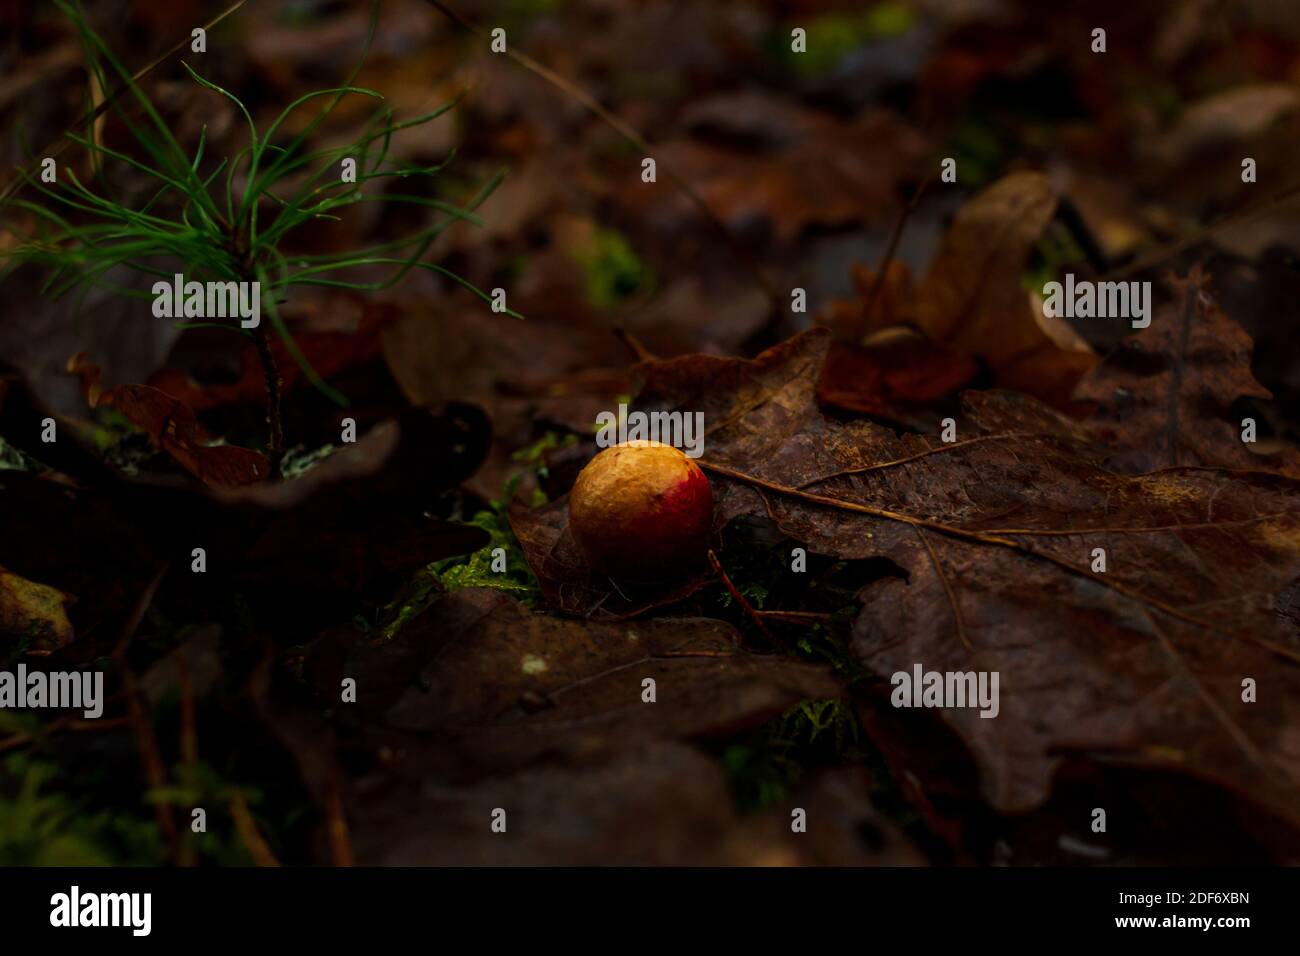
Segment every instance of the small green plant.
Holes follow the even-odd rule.
[[[583,271],[588,301],[596,308],[602,310],[613,309],[637,293],[642,292],[652,284],[650,270],[636,254],[622,234],[611,229],[596,229],[586,246],[575,252],[574,257]]]
[[[381,609],[376,633],[379,640],[391,640],[440,594],[469,587],[488,587],[514,594],[525,606],[534,607],[540,598],[539,586],[529,567],[527,560],[510,526],[507,513],[523,476],[516,473],[507,482],[501,499],[489,502],[489,508],[477,512],[468,523],[487,532],[490,539],[485,546],[472,554],[440,560],[418,570],[399,599]],[[534,505],[545,503],[543,496]]]
[[[801,702],[781,716],[770,721],[742,740],[731,744],[721,755],[741,808],[759,809],[777,804],[789,797],[794,787],[806,772],[817,767],[834,765],[859,756],[859,728],[850,706],[838,699],[810,699]]]
[[[0,761],[0,866],[98,866],[126,862],[159,865],[165,858],[156,828],[147,820],[108,810],[91,812],[55,788],[60,774],[55,765],[17,752]]]
[[[83,182],[71,164],[63,163],[53,184],[28,168],[21,179],[42,201],[12,195],[4,201],[5,213],[26,212],[36,225],[2,254],[6,276],[22,264],[33,265],[49,273],[41,294],[59,296],[100,286],[131,297],[152,298],[151,291],[110,285],[108,276],[121,268],[171,281],[179,266],[187,281],[259,283],[262,311],[307,379],[341,405],[347,401],[312,369],[285,326],[280,307],[295,287],[316,286],[373,292],[395,285],[413,269],[434,271],[490,302],[485,293],[444,267],[421,260],[436,237],[456,221],[479,222],[472,210],[491,194],[502,175],[491,178],[461,207],[401,190],[402,180],[438,174],[453,158],[433,166],[393,166],[388,157],[394,134],[436,120],[456,104],[454,100],[428,113],[399,121],[381,101],[359,141],[321,149],[308,145],[313,135],[345,97],[384,98],[376,91],[352,85],[360,63],[342,86],[311,92],[293,101],[265,128],[259,129],[244,102],[183,63],[189,76],[207,90],[232,102],[247,125],[247,143],[235,155],[218,160],[205,154],[206,126],[192,152],[181,146],[147,94],[88,23],[78,0],[53,0],[78,31],[92,78],[99,90],[121,89],[123,96],[110,99],[112,117],[129,133],[130,151],[107,147],[88,122],[85,135],[71,130],[66,138],[91,154],[93,181]],[[413,204],[434,210],[440,218],[426,228],[357,250],[294,256],[282,250],[298,229],[338,218],[347,207],[373,202]],[[285,448],[280,423],[280,380],[264,325],[245,330],[236,322],[198,322],[252,335],[263,365],[269,398],[271,475],[278,475]],[[157,191],[138,209],[117,199],[109,183],[109,169],[134,171],[156,181]],[[324,104],[292,137],[283,133],[296,111]],[[372,1],[367,52],[377,24],[378,3]]]

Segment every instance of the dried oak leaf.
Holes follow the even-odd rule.
[[[936,402],[954,393],[973,379],[978,372],[978,364],[969,357],[935,345],[910,329],[896,326],[870,338],[862,344],[838,342],[832,344],[817,387],[818,401],[822,404],[898,422],[905,420],[907,406]]]
[[[403,641],[419,649],[395,668],[392,649],[371,649],[357,656],[352,665],[367,670],[378,656],[388,661],[380,670],[394,680],[403,668],[402,691],[385,710],[385,724],[406,732],[434,732],[453,741],[444,750],[458,753],[459,771],[496,772],[547,753],[613,750],[631,739],[724,737],[778,715],[803,699],[841,696],[841,684],[829,669],[780,656],[752,654],[739,646],[739,634],[726,622],[702,618],[657,619],[632,622],[591,622],[532,613],[508,595],[488,589],[470,589],[446,595],[412,626]],[[642,699],[646,677],[656,681],[657,706],[647,707]],[[413,687],[410,665],[422,655],[426,658],[414,668],[419,680]]]
[[[971,382],[980,371],[980,364],[970,355],[939,346],[909,323],[911,303],[914,294],[910,272],[905,263],[890,259],[878,275],[857,263],[850,269],[857,296],[851,300],[832,300],[817,316],[816,323],[832,330],[834,337],[816,389],[820,404],[906,423],[910,407],[935,403]]]
[[[1300,485],[1282,476],[1185,467],[1126,477],[1099,466],[1107,450],[1087,429],[1023,395],[969,392],[956,444],[899,434],[870,422],[832,423],[817,412],[813,389],[828,333],[816,330],[776,346],[752,361],[695,356],[644,365],[641,403],[704,410],[709,427],[702,464],[713,479],[720,520],[742,513],[769,515],[791,537],[817,551],[846,558],[886,555],[909,575],[880,581],[864,591],[852,647],[870,670],[884,679],[921,663],[926,670],[999,672],[1002,707],[997,719],[982,719],[974,708],[940,711],[977,760],[985,798],[1004,813],[1025,810],[1043,802],[1063,753],[1074,751],[1203,777],[1300,827],[1300,667],[1300,634],[1282,612],[1300,572]],[[1242,682],[1247,676],[1271,691],[1253,703],[1242,703]],[[1106,572],[1092,572],[1096,547],[1106,550]]]
[[[1093,420],[1119,449],[1107,465],[1115,470],[1133,473],[1180,466],[1214,466],[1243,469],[1275,468],[1300,477],[1300,462],[1294,454],[1269,457],[1253,454],[1241,439],[1242,422],[1228,418],[1234,402],[1243,397],[1269,399],[1273,396],[1251,373],[1252,339],[1239,324],[1230,319],[1207,293],[1204,276],[1198,268],[1185,279],[1172,280],[1177,299],[1156,312],[1149,327],[1128,338],[1080,381],[1074,398],[1099,405]]]
[[[100,370],[88,361],[84,353],[78,353],[68,362],[68,370],[78,375],[88,402],[93,407],[112,407],[150,435],[152,441],[189,473],[209,485],[228,488],[262,482],[268,474],[269,464],[264,455],[250,449],[215,443],[215,439],[198,421],[193,409],[160,389],[145,385],[126,385],[105,389],[99,384]]]
[[[793,798],[817,823],[805,835],[790,832],[790,805],[741,816],[720,762],[686,743],[653,740],[624,746],[605,761],[569,766],[543,762],[507,776],[487,778],[465,787],[432,780],[374,793],[348,816],[358,863],[365,865],[667,865],[672,866],[915,865],[924,861],[897,828],[871,807],[866,774],[847,772],[817,776],[801,785]],[[491,809],[506,808],[509,840],[488,828]]]
[[[1068,408],[1075,382],[1097,361],[1089,346],[1063,321],[1044,317],[1020,282],[1030,253],[1054,215],[1058,197],[1044,174],[1020,171],[999,180],[961,207],[927,273],[912,293],[905,269],[890,263],[879,291],[869,273],[860,269],[856,277],[861,303],[838,303],[822,319],[838,329],[858,329],[864,335],[900,324],[911,324],[947,352],[977,357],[987,365],[997,386],[1033,394],[1057,408]]]
[[[345,445],[298,479],[224,491],[209,518],[239,527],[238,538],[223,537],[226,561],[238,568],[239,587],[265,620],[278,620],[301,631],[315,623],[355,608],[358,596],[385,601],[401,581],[415,569],[445,557],[472,552],[487,543],[487,535],[477,527],[427,516],[425,512],[438,493],[454,487],[472,474],[487,452],[491,428],[483,411],[469,404],[450,404],[437,410],[409,409],[396,419],[382,422],[354,444]]]
[[[470,589],[445,595],[398,636],[399,647],[360,643],[331,670],[316,671],[310,654],[306,670],[321,688],[335,687],[344,672],[366,688],[365,718],[383,721],[372,742],[402,757],[358,784],[349,820],[359,860],[391,863],[826,863],[913,862],[916,858],[896,831],[870,810],[865,780],[842,777],[812,782],[808,794],[840,837],[866,822],[880,838],[874,843],[826,838],[806,847],[787,839],[789,818],[741,819],[720,763],[685,742],[730,736],[779,715],[801,700],[841,696],[842,684],[825,667],[743,650],[731,625],[703,618],[662,619],[631,623],[592,623],[531,613],[510,596],[488,589]],[[464,824],[488,807],[506,807],[513,845],[504,849]],[[658,702],[652,707],[642,701],[645,677],[654,678]]]
[[[78,634],[129,613],[152,577],[163,567],[188,568],[196,545],[206,549],[207,574],[168,574],[165,586],[224,601],[236,589],[247,599],[257,620],[283,639],[305,639],[328,624],[351,617],[363,600],[389,600],[395,585],[429,562],[482,548],[488,537],[480,528],[426,516],[440,494],[462,482],[480,466],[491,440],[491,426],[481,408],[458,403],[435,409],[414,408],[378,425],[296,479],[231,488],[210,488],[179,475],[130,477],[117,472],[83,447],[72,430],[56,444],[40,445],[40,423],[49,414],[19,379],[0,377],[0,432],[74,477],[78,486],[51,476],[16,471],[0,473],[0,564],[29,579],[41,581],[77,597],[70,616]],[[112,561],[114,574],[104,574],[105,560]]]

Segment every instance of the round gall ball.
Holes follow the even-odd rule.
[[[709,481],[698,465],[675,447],[652,441],[634,441],[604,449],[585,466],[575,482],[569,498],[569,527],[591,570],[616,578],[669,579],[699,563],[706,553],[712,522],[712,495]]]

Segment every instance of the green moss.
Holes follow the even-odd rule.
[[[966,188],[977,189],[993,181],[1006,162],[1006,152],[1002,140],[992,127],[992,119],[977,115],[967,115],[961,120],[943,149],[943,156],[956,159],[959,180]]]
[[[559,450],[573,446],[579,441],[577,435],[570,433],[562,435],[549,430],[542,438],[530,445],[516,451],[511,456],[511,460],[529,467],[540,480],[549,477],[549,469],[545,462],[545,455],[550,451]],[[508,486],[507,501],[512,495],[513,489]],[[535,506],[546,503],[542,500],[533,502]]]
[[[38,463],[20,450],[7,443],[4,439],[0,436],[0,471],[9,470],[30,471],[39,470]]]
[[[522,550],[510,527],[507,512],[522,476],[515,476],[508,482],[502,500],[490,502],[488,509],[477,512],[468,523],[487,531],[489,544],[469,555],[445,559],[428,565],[416,573],[399,599],[380,609],[376,631],[379,640],[391,640],[412,620],[432,603],[439,594],[471,587],[488,587],[512,593],[526,606],[534,607],[540,599],[540,591]],[[505,569],[498,570],[503,556]]]
[[[802,702],[741,740],[732,743],[722,752],[722,760],[739,804],[744,809],[759,809],[777,804],[789,798],[795,786],[810,770],[861,757],[859,727],[850,705],[839,699],[809,700]]]
[[[1066,231],[1049,229],[1036,244],[1028,267],[1021,277],[1021,287],[1041,295],[1046,284],[1059,279],[1069,266],[1086,261],[1086,256],[1075,240]]]
[[[596,308],[602,310],[612,309],[639,292],[649,287],[652,278],[650,270],[635,253],[622,235],[614,230],[596,229],[586,247],[575,252],[573,257],[583,271],[588,301]]]
[[[0,762],[0,866],[102,866],[116,864],[158,865],[165,861],[160,836],[152,821],[118,812],[89,810],[56,788],[60,772],[55,765],[15,752]]]
[[[300,477],[330,456],[335,449],[335,445],[329,444],[314,450],[308,450],[303,446],[296,446],[285,453],[281,468],[283,478],[287,480]]]
[[[509,523],[507,511],[519,482],[516,478],[508,484],[506,493],[502,500],[490,502],[489,509],[477,512],[469,523],[486,531],[489,536],[488,544],[465,559],[453,558],[434,563],[427,570],[442,588],[449,591],[469,587],[491,587],[514,593],[526,605],[533,606],[539,597],[538,585]],[[504,570],[498,570],[502,564],[504,558]]]
[[[791,21],[784,30],[775,35],[771,47],[788,67],[799,73],[814,75],[831,71],[847,55],[869,42],[904,35],[915,24],[915,15],[908,4],[899,2],[881,2],[860,13],[834,13],[823,15],[805,23]],[[797,26],[806,30],[806,51],[798,54],[792,50],[790,30]]]

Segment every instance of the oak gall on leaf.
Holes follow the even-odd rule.
[[[569,528],[592,571],[616,578],[663,580],[675,577],[701,561],[707,549],[712,522],[712,494],[709,481],[697,464],[675,447],[652,441],[634,441],[604,449],[583,468],[574,485],[569,498]]]

